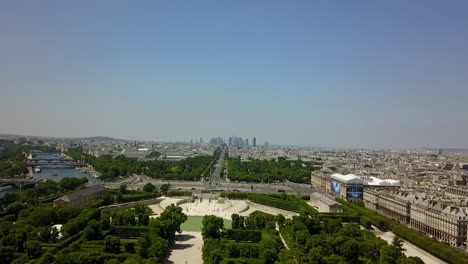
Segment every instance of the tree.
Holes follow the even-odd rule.
[[[122,263],[118,260],[120,259],[112,258],[114,259],[110,259],[105,262],[105,264],[118,264]]]
[[[312,248],[309,252],[309,262],[312,264],[323,264],[325,263],[324,258],[324,256],[322,252],[323,251],[321,246],[314,248]]]
[[[116,195],[115,199],[117,203],[121,203],[123,200],[123,195],[119,190]]]
[[[44,243],[53,243],[57,242],[59,233],[57,229],[55,227],[43,226],[41,227],[39,227],[33,230],[33,233],[36,239],[41,242]]]
[[[105,245],[104,250],[105,252],[117,254],[120,253],[120,238],[115,236],[108,235],[105,239]]]
[[[368,229],[370,229],[372,227],[372,223],[370,218],[366,216],[362,215],[364,216],[361,216],[360,221],[361,225]]]
[[[283,191],[280,195],[280,199],[285,200],[287,199],[287,194],[284,192]]]
[[[285,217],[283,215],[279,214],[275,217],[275,220],[281,228],[284,225],[285,221]]]
[[[122,183],[119,187],[119,189],[120,193],[125,194],[127,193],[127,185],[124,183]]]
[[[263,250],[261,254],[260,258],[263,259],[265,264],[274,264],[277,259],[278,261],[278,255],[276,251],[276,250],[270,248],[266,248],[268,249]]]
[[[295,239],[298,244],[303,245],[305,244],[309,235],[310,234],[306,231],[308,230],[300,230],[295,233]]]
[[[340,220],[341,219],[331,219],[325,218],[323,222],[324,222],[324,229],[327,234],[333,234],[339,230],[341,228],[342,224]]]
[[[149,223],[149,216],[152,212],[152,211],[149,207],[142,203],[135,204],[134,211],[138,219],[139,226],[140,225],[142,225],[147,226]]]
[[[66,178],[61,179],[58,185],[59,185],[59,187],[62,191],[73,190],[85,183],[88,182],[88,179],[84,177],[80,178],[70,178],[66,177]]]
[[[0,246],[0,259],[2,260],[6,263],[10,263],[14,258],[15,248],[11,246]]]
[[[232,214],[231,218],[232,220],[232,229],[239,229],[240,224],[239,221],[240,218],[238,214]]]
[[[34,240],[30,240],[30,241],[25,242],[24,247],[29,258],[31,259],[35,259],[41,257],[42,253],[43,253],[41,243],[38,241]]]
[[[151,219],[149,225],[152,232],[165,239],[168,240],[168,243],[171,244],[175,241],[175,232],[181,232],[180,225],[187,220],[187,216],[183,212],[181,207],[171,204],[161,213],[160,217],[155,219]]]
[[[48,252],[44,254],[41,256],[42,257],[38,259],[37,263],[40,264],[49,264],[54,262],[54,255]]]
[[[341,246],[340,251],[340,255],[342,256],[351,263],[358,263],[358,259],[360,254],[360,248],[359,244],[356,240],[352,239],[348,240]]]
[[[221,262],[223,259],[222,255],[222,251],[221,251],[217,249],[212,252],[211,257],[209,263],[213,264],[217,264],[221,263]]]
[[[245,218],[244,216],[240,216],[239,219],[239,223],[238,228],[241,229],[245,229]]]
[[[361,236],[361,233],[359,225],[355,223],[350,223],[342,227],[339,233],[343,235],[348,237],[353,238]]]
[[[154,192],[156,190],[156,186],[151,183],[148,183],[144,185],[143,190],[143,191],[148,192]]]
[[[141,257],[146,258],[148,257],[148,250],[151,245],[151,239],[149,235],[147,233],[138,239],[137,246],[137,252]]]
[[[136,221],[135,216],[136,218],[135,211],[133,210],[128,209],[124,210],[116,210],[112,212],[112,225],[117,226],[134,226],[136,225]]]
[[[99,222],[100,226],[100,230],[101,232],[110,229],[110,224],[111,212],[108,210],[110,209],[105,209],[101,211],[100,220]]]
[[[103,196],[103,205],[109,205],[115,203],[115,197],[111,194],[108,192],[106,192]]]
[[[202,235],[204,239],[211,238],[220,238],[221,236],[221,231],[224,226],[224,222],[222,218],[214,216],[215,215],[209,215],[204,217],[202,221],[203,226],[202,229]]]
[[[134,254],[135,252],[135,243],[131,242],[126,242],[122,245],[124,245],[125,251],[126,253],[130,254]]]
[[[162,184],[160,187],[160,191],[165,194],[166,194],[169,189],[170,185],[169,187],[169,184]]]
[[[176,223],[174,223],[177,232],[181,232],[180,227],[180,225],[186,221],[188,216],[184,214],[182,208],[176,205],[172,204],[170,206],[166,207],[164,211],[161,214],[159,218],[162,220],[172,220]]]
[[[49,206],[37,206],[39,207],[35,207],[31,213],[27,218],[29,223],[34,226],[43,226],[50,225],[52,221],[56,218],[56,212],[53,207]]]
[[[10,204],[15,202],[16,200],[16,196],[15,194],[7,193],[1,198],[0,199],[0,206],[3,208],[7,207]]]
[[[398,253],[399,256],[402,255],[405,250],[403,247],[403,244],[404,242],[400,237],[396,236],[393,239],[392,244],[395,248]]]
[[[411,256],[409,257],[408,258],[408,259],[413,260],[415,264],[424,264],[424,261],[420,258],[415,256]]]
[[[160,261],[164,256],[168,248],[168,241],[158,236],[153,236],[151,240],[152,243],[148,250],[148,255],[157,259],[157,261]]]
[[[379,264],[397,264],[399,255],[397,250],[396,249],[393,245],[385,245],[380,248],[380,255]]]
[[[98,222],[95,220],[91,220],[83,231],[83,238],[87,240],[94,240],[99,238],[100,234],[100,227],[99,222]]]

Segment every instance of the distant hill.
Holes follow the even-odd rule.
[[[32,138],[53,139],[79,139],[92,141],[99,142],[121,142],[128,141],[128,140],[112,138],[112,137],[99,136],[91,137],[78,138],[62,137],[39,136],[29,136],[14,134],[0,134],[0,139],[4,139],[25,138]]]
[[[101,136],[97,136],[93,137],[83,138],[84,140],[88,140],[98,142],[117,142],[128,141],[126,140],[113,138],[109,137]]]

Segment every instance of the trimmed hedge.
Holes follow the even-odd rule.
[[[245,193],[238,193],[233,192],[229,193],[221,193],[221,197],[230,199],[237,200],[247,199],[248,197],[249,196]]]
[[[397,235],[415,244],[421,248],[446,261],[450,263],[459,264],[468,264],[468,255],[453,248],[447,245],[423,235],[416,231],[399,224],[395,223],[392,227],[392,231]]]
[[[264,262],[262,259],[248,258],[229,258],[221,261],[220,264],[264,264]]]
[[[100,210],[95,208],[91,208],[84,211],[79,215],[62,226],[61,230],[65,237],[69,237],[81,232],[87,225],[90,220],[98,220],[100,216]]]
[[[285,210],[292,211],[298,213],[303,210],[313,215],[317,214],[319,212],[313,208],[301,199],[294,196],[287,196],[289,197],[293,197],[293,199],[289,199],[285,200],[280,199],[266,196],[259,194],[249,194],[248,198],[253,202]]]
[[[132,194],[124,195],[121,200],[120,203],[134,202],[137,201],[145,200],[158,197],[161,195],[158,193],[145,193],[143,194]]]
[[[142,233],[146,233],[149,231],[148,227],[140,226],[113,226],[113,229],[116,236],[123,238],[129,238],[140,237]]]
[[[77,241],[82,240],[82,238],[83,230],[75,235],[67,238],[63,240],[54,247],[50,247],[48,250],[49,253],[55,254],[60,250],[65,248],[72,244],[73,242]]]
[[[68,194],[76,191],[77,190],[73,190],[69,191],[53,195],[49,197],[42,199],[39,200],[41,204],[42,203],[52,203],[53,201],[54,200]]]
[[[193,193],[189,191],[173,190],[169,190],[166,195],[167,197],[184,196],[191,196],[192,194]]]
[[[356,214],[359,216],[365,216],[369,218],[372,224],[382,230],[387,230],[391,229],[392,223],[392,221],[376,212],[367,209],[356,204],[350,203],[344,200],[337,198],[336,197],[336,201],[337,201],[348,211]]]
[[[319,213],[316,215],[318,219],[322,220],[323,218],[340,219],[344,222],[349,222],[360,223],[360,218],[357,214],[353,214],[335,213]]]
[[[226,243],[226,248],[229,248],[228,254],[228,258],[238,257],[237,256],[233,256],[230,254],[237,254],[239,258],[260,258],[260,254],[262,251],[263,245],[260,243],[241,243],[230,241]]]
[[[227,239],[236,241],[237,242],[260,242],[262,239],[262,232],[259,230],[250,230],[232,229],[228,229],[225,234]]]
[[[122,253],[118,254],[105,253],[101,251],[85,251],[83,252],[75,252],[67,253],[66,255],[58,254],[55,256],[56,260],[65,262],[71,260],[75,260],[75,263],[84,263],[103,264],[112,259],[117,259],[122,264],[127,258],[132,257],[137,257],[137,255],[133,254]]]

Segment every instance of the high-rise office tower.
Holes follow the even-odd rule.
[[[254,137],[252,143],[254,148],[255,146],[256,148],[256,138]]]
[[[249,146],[249,143],[247,137],[245,140],[245,145],[248,146]]]

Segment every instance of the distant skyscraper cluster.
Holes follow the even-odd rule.
[[[209,144],[217,146],[219,146],[223,144],[224,144],[224,139],[220,137],[214,137],[216,138],[211,138],[209,142]]]
[[[255,137],[253,137],[251,146],[249,143],[249,139],[235,136],[232,136],[228,138],[227,142],[221,137],[214,137],[210,139],[209,144],[213,145],[220,146],[227,143],[228,146],[243,147],[245,147],[250,146],[257,147],[257,142]]]
[[[248,146],[248,141],[246,138],[245,140],[241,137],[236,137],[232,136],[234,137],[229,137],[229,146],[236,146],[241,147]]]

